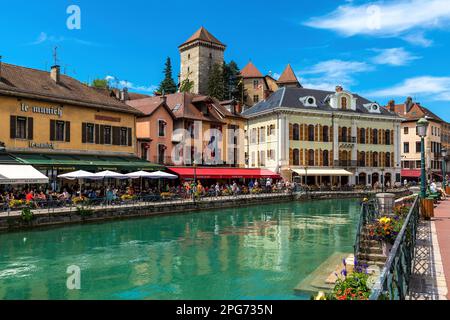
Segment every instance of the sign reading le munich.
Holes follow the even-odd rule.
[[[62,117],[63,113],[63,108],[59,107],[48,107],[32,106],[31,108],[27,105],[23,103],[21,103],[20,108],[22,112],[27,112],[32,111],[30,112],[36,113],[52,115],[57,115],[58,117]]]

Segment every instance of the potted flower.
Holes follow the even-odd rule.
[[[383,242],[382,243],[383,255],[387,257],[388,256],[397,237],[402,227],[403,223],[402,219],[400,217],[396,216],[392,218],[384,216],[368,226],[369,235],[371,239]]]

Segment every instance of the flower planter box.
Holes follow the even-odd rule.
[[[422,217],[426,220],[430,220],[432,216],[433,218],[434,216],[434,201],[435,200],[426,198],[427,199],[423,199],[421,203],[421,209]]]

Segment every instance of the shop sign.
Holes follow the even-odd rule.
[[[58,117],[62,117],[63,113],[63,108],[61,107],[52,107],[30,106],[24,103],[21,103],[20,108],[22,112],[29,112],[42,114],[53,115],[57,115]]]
[[[55,147],[53,143],[41,143],[29,142],[29,147],[35,149],[55,149]]]

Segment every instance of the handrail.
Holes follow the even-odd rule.
[[[398,235],[379,277],[373,288],[369,300],[378,300],[386,293],[389,300],[400,300],[405,299],[409,286],[409,282],[411,274],[417,228],[417,223],[419,219],[419,197],[417,196],[401,230]]]
[[[361,212],[356,234],[356,239],[354,247],[354,255],[356,259],[360,253],[360,249],[361,235],[363,233],[363,229],[368,223],[373,221],[379,214],[377,208],[377,203],[374,199],[370,201],[362,203],[361,208]]]

